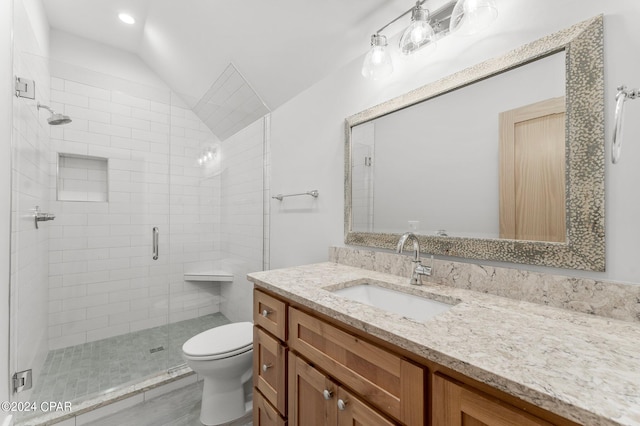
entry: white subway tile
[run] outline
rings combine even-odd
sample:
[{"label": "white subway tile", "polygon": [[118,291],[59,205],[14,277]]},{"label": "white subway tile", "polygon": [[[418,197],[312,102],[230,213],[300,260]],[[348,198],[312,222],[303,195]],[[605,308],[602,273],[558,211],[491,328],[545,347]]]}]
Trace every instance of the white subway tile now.
[{"label": "white subway tile", "polygon": [[121,92],[112,92],[112,102],[142,109],[150,109],[150,101],[145,99],[140,98],[128,95]]},{"label": "white subway tile", "polygon": [[[109,123],[111,119],[111,114],[106,112],[95,110],[88,108],[81,107],[70,105],[65,106],[65,114],[72,116],[73,122],[71,123],[76,123],[80,119],[88,121],[93,121],[105,123]],[[86,129],[87,127],[86,123],[82,126]],[[71,128],[76,128],[75,126]]]},{"label": "white subway tile", "polygon": [[108,303],[108,294],[95,294],[86,296],[74,298],[67,298],[62,301],[62,306],[64,311],[67,311],[77,309],[87,308],[89,307],[103,305]]},{"label": "white subway tile", "polygon": [[110,91],[100,88],[80,83],[68,80],[65,80],[65,91],[69,93],[86,96],[86,97],[99,99],[102,100],[109,100],[111,96]]},{"label": "white subway tile", "polygon": [[132,132],[131,128],[117,125],[100,123],[96,122],[89,122],[89,131],[103,135],[115,136],[122,137],[131,137]]},{"label": "white subway tile", "polygon": [[109,113],[117,114],[125,116],[131,116],[132,110],[130,106],[123,105],[118,103],[111,102],[98,99],[89,99],[89,108],[96,111],[101,111]]},{"label": "white subway tile", "polygon": [[129,323],[114,325],[93,330],[87,331],[87,341],[91,342],[92,341],[100,340],[125,334],[129,333]]},{"label": "white subway tile", "polygon": [[88,97],[86,96],[70,93],[63,91],[55,90],[51,90],[51,100],[54,102],[58,102],[67,105],[73,105],[87,108],[89,103]]},{"label": "white subway tile", "polygon": [[64,130],[64,138],[65,142],[78,142],[89,145],[93,145],[108,146],[110,142],[109,136],[106,134],[100,134],[100,133],[77,130],[69,128]]},{"label": "white subway tile", "polygon": [[[88,318],[107,317],[114,314],[128,313],[130,309],[130,305],[129,301],[120,301],[122,302],[110,303],[103,305],[90,307],[86,309],[86,317]],[[108,317],[107,322],[108,324]]]},{"label": "white subway tile", "polygon": [[[145,131],[150,131],[150,124],[149,120],[141,119],[137,117],[131,117],[113,114],[111,118],[111,123],[114,125],[125,127],[133,129],[137,129]],[[132,136],[135,138],[137,136]]]}]

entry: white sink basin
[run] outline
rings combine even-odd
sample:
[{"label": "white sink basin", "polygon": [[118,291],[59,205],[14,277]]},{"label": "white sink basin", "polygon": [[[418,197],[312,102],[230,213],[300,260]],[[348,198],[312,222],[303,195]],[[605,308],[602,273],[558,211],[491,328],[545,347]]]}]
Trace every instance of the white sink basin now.
[{"label": "white sink basin", "polygon": [[410,294],[365,283],[333,291],[333,293],[349,299],[401,315],[419,321],[423,321],[445,312],[449,310],[453,305]]}]

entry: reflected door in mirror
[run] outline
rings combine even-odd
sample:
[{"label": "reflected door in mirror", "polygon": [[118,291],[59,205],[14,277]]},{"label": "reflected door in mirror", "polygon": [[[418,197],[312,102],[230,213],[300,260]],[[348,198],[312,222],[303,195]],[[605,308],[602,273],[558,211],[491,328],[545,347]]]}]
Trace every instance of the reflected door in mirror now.
[{"label": "reflected door in mirror", "polygon": [[500,238],[536,241],[562,242],[566,241],[565,200],[565,97],[558,97],[500,113]]}]

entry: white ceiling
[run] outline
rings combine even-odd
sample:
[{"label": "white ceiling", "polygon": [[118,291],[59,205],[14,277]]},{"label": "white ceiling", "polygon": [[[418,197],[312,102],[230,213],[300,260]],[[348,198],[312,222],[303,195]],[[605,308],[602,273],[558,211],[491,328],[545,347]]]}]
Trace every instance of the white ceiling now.
[{"label": "white ceiling", "polygon": [[[187,98],[199,100],[231,62],[249,82],[268,107],[273,110],[331,72],[366,52],[371,33],[415,4],[409,0],[325,0],[313,2],[306,0],[42,0],[51,27],[135,53],[155,71],[173,90]],[[134,26],[128,26],[118,21],[117,14],[124,11],[128,12],[138,20]]]}]

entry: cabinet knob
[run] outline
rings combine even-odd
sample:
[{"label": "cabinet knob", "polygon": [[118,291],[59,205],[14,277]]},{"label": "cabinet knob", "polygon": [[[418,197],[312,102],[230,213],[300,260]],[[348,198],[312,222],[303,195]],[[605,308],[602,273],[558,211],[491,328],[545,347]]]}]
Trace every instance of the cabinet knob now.
[{"label": "cabinet knob", "polygon": [[345,410],[348,403],[348,401],[345,401],[341,399],[338,399],[337,404],[338,408],[340,411],[344,411]]},{"label": "cabinet knob", "polygon": [[323,392],[324,399],[326,400],[330,400],[332,398],[333,394],[333,392],[325,389]]},{"label": "cabinet knob", "polygon": [[262,316],[266,318],[270,313],[271,315],[271,311],[270,311],[266,309],[265,308],[262,312]]},{"label": "cabinet knob", "polygon": [[262,370],[263,372],[267,372],[268,369],[272,367],[272,364],[263,364],[262,366]]}]

